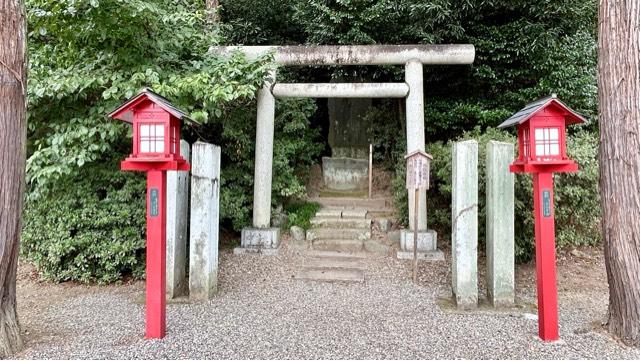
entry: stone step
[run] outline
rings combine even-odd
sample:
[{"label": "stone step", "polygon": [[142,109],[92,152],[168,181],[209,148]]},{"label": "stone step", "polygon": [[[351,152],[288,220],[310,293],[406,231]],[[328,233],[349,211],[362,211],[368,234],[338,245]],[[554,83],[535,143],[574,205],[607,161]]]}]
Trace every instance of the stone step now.
[{"label": "stone step", "polygon": [[363,266],[363,258],[357,257],[351,257],[337,256],[339,257],[332,256],[334,257],[314,257],[307,260],[304,264],[306,267],[313,268],[320,268],[324,267],[335,268],[356,268],[361,269]]},{"label": "stone step", "polygon": [[303,253],[307,256],[314,257],[336,257],[353,258],[362,259],[367,257],[366,253],[360,252],[348,252],[332,251],[316,250],[311,249]]},{"label": "stone step", "polygon": [[326,207],[330,207],[359,208],[372,210],[383,209],[393,209],[393,198],[374,198],[370,199],[366,198],[350,197],[314,197],[309,199],[309,201],[318,203]]},{"label": "stone step", "polygon": [[320,239],[312,241],[312,246],[314,250],[330,251],[339,252],[359,252],[363,251],[363,245],[364,241],[355,239]]},{"label": "stone step", "polygon": [[312,281],[329,282],[361,283],[364,283],[364,272],[362,269],[350,268],[342,268],[320,267],[318,268],[306,267],[302,269],[295,275],[295,279]]},{"label": "stone step", "polygon": [[311,241],[321,239],[364,240],[370,239],[371,235],[371,229],[347,228],[312,228],[306,231],[306,237],[307,241]]},{"label": "stone step", "polygon": [[365,219],[368,213],[366,209],[358,208],[350,209],[352,208],[329,207],[320,209],[316,214],[316,217],[327,218],[348,218]]},{"label": "stone step", "polygon": [[342,218],[342,213],[343,209],[341,208],[322,208],[316,213],[315,217],[330,218]]},{"label": "stone step", "polygon": [[367,215],[367,210],[365,209],[344,209],[342,212],[342,218],[347,219],[365,219]]},{"label": "stone step", "polygon": [[317,228],[323,227],[334,228],[351,228],[366,229],[370,229],[371,225],[371,219],[342,218],[326,217],[315,217],[310,220],[312,227]]}]

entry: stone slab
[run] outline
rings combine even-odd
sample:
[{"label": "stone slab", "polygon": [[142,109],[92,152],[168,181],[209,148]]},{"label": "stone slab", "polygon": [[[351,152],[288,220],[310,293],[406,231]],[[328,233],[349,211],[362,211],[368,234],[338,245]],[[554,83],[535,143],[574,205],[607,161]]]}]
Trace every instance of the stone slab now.
[{"label": "stone slab", "polygon": [[371,210],[376,209],[388,209],[393,210],[393,197],[374,198],[370,199],[369,198],[349,197],[341,197],[322,196],[309,198],[310,202],[318,203],[325,207],[333,207],[356,208],[366,209]]},{"label": "stone slab", "polygon": [[[417,243],[419,252],[426,252],[433,251],[437,249],[437,233],[433,230],[428,230],[426,231],[418,232],[418,236]],[[402,251],[413,251],[414,241],[414,235],[413,231],[409,230],[401,230],[400,235],[400,247]]]},{"label": "stone slab", "polygon": [[360,283],[364,283],[365,280],[364,271],[360,269],[350,268],[304,268],[295,275],[295,279],[312,281],[331,282]]},{"label": "stone slab", "polygon": [[477,261],[478,227],[478,143],[474,140],[468,141],[458,142],[453,145],[452,158],[452,282],[452,289],[457,307],[463,309],[477,308],[478,296]]},{"label": "stone slab", "polygon": [[[185,171],[167,171],[166,237],[166,293],[168,298],[172,299],[186,294],[188,288],[187,281],[187,258],[188,246],[189,208],[189,172]],[[190,161],[190,144],[182,139],[180,142],[180,152],[183,158]]]},{"label": "stone slab", "polygon": [[[439,250],[424,252],[418,252],[417,257],[418,261],[425,261],[429,262],[436,261],[443,261],[445,260],[443,252]],[[396,255],[398,259],[407,260],[413,260],[413,252],[398,251]]]},{"label": "stone slab", "polygon": [[241,248],[256,248],[273,249],[278,248],[279,244],[280,228],[244,228],[241,232]]},{"label": "stone slab", "polygon": [[316,250],[309,250],[304,253],[308,256],[321,257],[336,257],[357,258],[366,258],[366,253],[360,252],[344,252],[336,251]]},{"label": "stone slab", "polygon": [[509,166],[514,158],[514,144],[491,141],[487,144],[486,161],[486,246],[487,268],[486,276],[487,284],[487,294],[489,302],[495,307],[503,307],[513,305],[515,301],[514,281],[515,277],[514,232],[514,174],[509,171]]},{"label": "stone slab", "polygon": [[204,300],[212,298],[217,291],[219,231],[220,162],[221,156],[221,148],[212,144],[197,142],[193,145],[192,154],[191,201],[189,259],[189,298],[196,300]]},{"label": "stone slab", "polygon": [[313,241],[312,245],[313,249],[318,250],[322,250],[342,252],[359,252],[363,250],[363,240],[345,239],[321,239]]},{"label": "stone slab", "polygon": [[332,257],[315,257],[308,259],[305,263],[305,267],[316,268],[322,267],[339,268],[361,268],[363,265],[363,258],[355,257],[346,257],[340,256],[336,257],[334,256]]},{"label": "stone slab", "polygon": [[322,157],[322,169],[324,184],[327,189],[334,190],[362,190],[368,188],[368,160],[364,159]]},{"label": "stone slab", "polygon": [[363,209],[346,209],[342,211],[342,218],[365,219],[367,214],[367,210]]},{"label": "stone slab", "polygon": [[355,239],[360,241],[370,239],[371,235],[371,229],[335,228],[314,228],[307,230],[306,237],[307,240],[332,239]]},{"label": "stone slab", "polygon": [[345,218],[323,217],[315,217],[310,220],[312,226],[316,228],[320,227],[339,228],[352,228],[369,229],[371,226],[371,219],[355,219]]},{"label": "stone slab", "polygon": [[331,218],[341,218],[342,216],[342,211],[344,211],[340,208],[322,208],[316,213],[316,217]]}]

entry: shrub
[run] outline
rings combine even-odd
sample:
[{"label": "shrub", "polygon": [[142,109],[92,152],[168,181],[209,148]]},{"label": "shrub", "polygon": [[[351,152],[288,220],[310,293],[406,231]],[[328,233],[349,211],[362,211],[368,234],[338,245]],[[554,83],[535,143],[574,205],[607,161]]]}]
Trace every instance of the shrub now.
[{"label": "shrub", "polygon": [[285,228],[289,228],[292,226],[297,226],[302,228],[305,230],[309,229],[311,226],[310,220],[312,219],[321,207],[320,204],[313,202],[306,202],[302,203],[295,203],[287,205],[284,209],[288,216],[287,225],[286,223]]},{"label": "shrub", "polygon": [[[557,247],[577,245],[593,245],[599,243],[601,238],[599,231],[600,210],[599,205],[597,151],[597,135],[586,131],[579,131],[568,137],[568,147],[569,156],[576,160],[580,166],[580,171],[576,173],[559,174],[554,177],[555,189],[555,210]],[[431,186],[428,192],[428,215],[430,227],[437,229],[445,238],[450,238],[451,220],[451,153],[452,141],[446,143],[438,142],[427,144],[427,150],[434,158],[431,168]],[[515,238],[516,256],[519,261],[526,261],[532,257],[534,249],[534,230],[532,190],[532,176],[524,174],[515,175]],[[485,168],[486,144],[491,140],[515,143],[517,139],[509,133],[488,128],[483,134],[478,128],[461,136],[456,141],[476,139],[479,144],[478,166],[479,198],[479,240],[483,248],[485,237]],[[405,164],[400,161],[394,181],[394,195],[400,218],[406,225],[408,219],[407,192],[405,188]]]},{"label": "shrub", "polygon": [[[275,133],[274,140],[272,196],[272,206],[282,205],[291,199],[303,198],[306,194],[304,179],[309,173],[309,169],[322,149],[324,144],[314,142],[319,135],[317,129],[311,129],[308,120],[316,110],[313,100],[305,99],[303,100],[283,100],[276,103]],[[256,113],[255,104],[247,108],[239,108],[229,113],[225,120],[220,120],[223,130],[218,134],[212,134],[207,141],[221,145],[223,154],[221,176],[221,221],[230,224],[232,229],[239,230],[250,224],[253,202],[253,195],[255,143],[255,121]]]},{"label": "shrub", "polygon": [[21,251],[25,258],[34,263],[43,278],[54,281],[111,282],[118,280],[127,274],[137,278],[144,276],[145,236],[145,188],[144,177],[139,174],[118,172],[117,164],[111,162],[111,171],[106,171],[104,166],[91,169],[81,176],[67,180],[64,191],[53,192],[50,196],[32,198],[27,201],[23,228]]}]

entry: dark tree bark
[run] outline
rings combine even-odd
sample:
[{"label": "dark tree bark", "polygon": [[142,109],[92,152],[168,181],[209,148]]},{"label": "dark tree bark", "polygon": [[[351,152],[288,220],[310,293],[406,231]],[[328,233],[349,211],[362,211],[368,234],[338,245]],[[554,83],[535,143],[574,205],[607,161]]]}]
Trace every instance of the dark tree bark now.
[{"label": "dark tree bark", "polygon": [[26,132],[26,46],[24,4],[22,0],[0,0],[0,298],[0,357],[7,357],[18,351],[22,345],[16,310],[16,277],[19,249],[26,152],[25,144]]},{"label": "dark tree bark", "polygon": [[627,344],[640,345],[640,0],[600,0],[599,7],[598,97],[599,105],[600,139],[601,143],[599,156],[601,201],[605,259],[610,293],[607,326],[609,331]]},{"label": "dark tree bark", "polygon": [[219,12],[219,0],[206,0],[206,8],[209,12],[208,18],[208,22],[213,25],[218,23],[220,19]]}]

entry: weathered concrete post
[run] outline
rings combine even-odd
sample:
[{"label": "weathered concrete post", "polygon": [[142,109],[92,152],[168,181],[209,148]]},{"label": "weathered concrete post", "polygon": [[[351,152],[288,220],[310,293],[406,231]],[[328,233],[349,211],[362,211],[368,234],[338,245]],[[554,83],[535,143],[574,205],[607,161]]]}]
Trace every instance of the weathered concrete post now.
[{"label": "weathered concrete post", "polygon": [[271,207],[272,173],[274,137],[275,99],[271,92],[271,87],[275,79],[275,71],[271,73],[270,78],[258,92],[257,101],[257,120],[255,154],[255,162],[253,202],[253,228],[246,228],[241,231],[241,247],[235,249],[233,253],[238,254],[250,252],[274,253],[279,244],[279,228],[270,228],[271,222]]},{"label": "weathered concrete post", "polygon": [[452,182],[452,286],[457,308],[472,308],[477,307],[478,296],[477,273],[477,239],[478,217],[478,176],[477,172],[478,156],[478,143],[474,140],[455,143],[453,147]]},{"label": "weathered concrete post", "polygon": [[[411,60],[405,64],[405,76],[406,82],[409,86],[409,92],[406,98],[406,121],[407,143],[407,154],[417,150],[425,151],[424,107],[423,72],[423,68],[422,63],[416,60]],[[426,190],[420,190],[418,222],[418,231],[427,231],[426,206]],[[409,199],[409,214],[414,214],[414,191],[408,191]],[[411,230],[415,229],[413,217],[409,217],[409,225]]]},{"label": "weathered concrete post", "polygon": [[[419,60],[411,59],[405,65],[405,80],[409,87],[409,92],[406,98],[406,122],[407,144],[407,154],[417,150],[425,151],[424,105],[423,74],[423,65]],[[437,235],[435,231],[427,228],[426,189],[419,190],[418,213],[418,237],[417,248],[419,260],[444,260],[443,254],[437,250]],[[413,258],[413,242],[414,216],[409,216],[409,230],[401,230],[401,248],[396,257],[402,259]],[[414,215],[415,194],[412,189],[408,194],[409,215]]]},{"label": "weathered concrete post", "polygon": [[508,306],[514,304],[514,178],[514,174],[509,171],[509,166],[514,158],[514,146],[509,143],[491,141],[487,144],[486,167],[486,219],[487,293],[488,299],[494,307]]},{"label": "weathered concrete post", "polygon": [[255,153],[255,162],[253,222],[253,227],[260,228],[270,227],[271,209],[272,164],[273,160],[274,129],[275,107],[275,99],[271,92],[271,87],[272,83],[268,82],[258,91],[257,100],[257,119]]},{"label": "weathered concrete post", "polygon": [[211,298],[217,291],[219,229],[220,164],[221,148],[212,144],[197,142],[193,145],[192,154],[191,209],[190,230],[189,287],[189,295],[191,299],[204,300]]},{"label": "weathered concrete post", "polygon": [[[189,172],[168,171],[167,175],[166,238],[166,293],[168,298],[174,298],[185,293],[187,286],[186,281],[187,243],[189,192]],[[188,142],[181,140],[180,145],[180,152],[183,158],[188,161],[190,160],[190,147]]]}]

